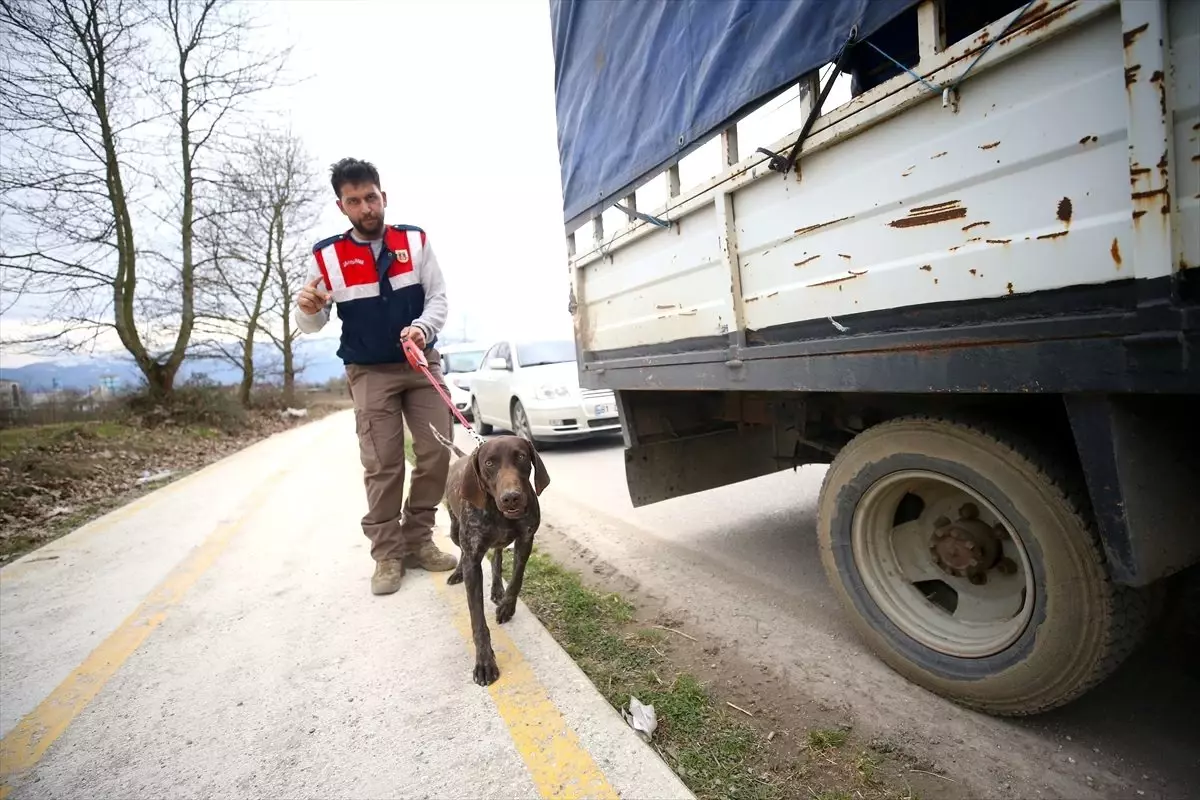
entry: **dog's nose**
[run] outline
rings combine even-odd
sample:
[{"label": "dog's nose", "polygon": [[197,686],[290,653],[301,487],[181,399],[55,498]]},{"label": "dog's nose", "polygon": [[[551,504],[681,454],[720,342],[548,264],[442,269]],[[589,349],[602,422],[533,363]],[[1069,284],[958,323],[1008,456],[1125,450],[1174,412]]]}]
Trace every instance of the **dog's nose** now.
[{"label": "dog's nose", "polygon": [[515,509],[518,505],[521,498],[521,492],[513,490],[503,493],[501,497],[501,503],[505,509],[510,510]]}]

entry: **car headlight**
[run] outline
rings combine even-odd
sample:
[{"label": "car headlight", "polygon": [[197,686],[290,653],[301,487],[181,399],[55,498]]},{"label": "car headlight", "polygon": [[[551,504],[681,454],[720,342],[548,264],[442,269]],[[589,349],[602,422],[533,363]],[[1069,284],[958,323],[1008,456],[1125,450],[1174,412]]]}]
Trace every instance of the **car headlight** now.
[{"label": "car headlight", "polygon": [[535,392],[536,399],[544,401],[570,397],[570,390],[563,386],[555,386],[549,385],[539,387]]}]

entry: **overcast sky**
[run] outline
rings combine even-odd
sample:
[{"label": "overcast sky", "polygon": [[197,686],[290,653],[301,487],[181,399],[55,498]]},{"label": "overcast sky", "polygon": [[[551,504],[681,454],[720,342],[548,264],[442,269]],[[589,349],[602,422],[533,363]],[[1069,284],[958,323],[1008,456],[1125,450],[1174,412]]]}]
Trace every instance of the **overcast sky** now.
[{"label": "overcast sky", "polygon": [[[375,163],[388,196],[387,221],[424,227],[448,281],[451,332],[485,338],[509,334],[569,336],[568,287],[558,171],[549,11],[547,0],[384,2],[376,0],[267,0],[280,40],[298,43],[292,61],[296,72],[313,76],[296,89],[280,91],[275,98],[326,173],[329,164],[347,155]],[[330,191],[327,215],[313,239],[347,228]]]},{"label": "overcast sky", "polygon": [[[256,11],[273,46],[294,45],[290,73],[304,82],[261,98],[260,112],[300,135],[326,178],[331,163],[347,155],[369,160],[378,167],[389,201],[387,221],[419,225],[427,231],[449,285],[449,333],[487,340],[505,335],[571,337],[553,89],[553,58],[548,0],[433,0],[246,0]],[[742,124],[742,141],[767,144],[797,128],[802,121],[794,89]],[[720,168],[716,141],[682,163],[684,186],[705,181]],[[348,228],[330,188],[323,222],[304,237],[311,242]],[[639,207],[650,210],[665,199],[664,187],[657,182],[639,192]],[[333,352],[338,328],[336,317],[321,335]],[[606,231],[615,231],[622,215],[613,209],[606,213]],[[4,366],[16,366],[29,360],[11,352],[4,354]],[[848,98],[848,86],[837,86],[830,108]],[[7,315],[6,327],[20,319],[20,305]],[[579,235],[590,236],[589,225]]]},{"label": "overcast sky", "polygon": [[[263,113],[299,133],[326,179],[329,165],[347,155],[369,160],[378,167],[388,199],[387,222],[417,224],[426,230],[447,279],[450,311],[448,333],[483,338],[515,335],[571,337],[568,281],[562,221],[553,90],[553,64],[548,0],[502,0],[498,2],[341,0],[249,0],[277,46],[296,45],[290,64],[293,76],[306,78],[300,85],[276,90],[263,99]],[[323,222],[305,237],[312,241],[347,229],[330,187]],[[21,303],[6,314],[5,328],[33,319],[37,310]],[[336,316],[322,333],[333,352],[338,328]],[[13,368],[34,359],[8,351],[3,364]]]}]

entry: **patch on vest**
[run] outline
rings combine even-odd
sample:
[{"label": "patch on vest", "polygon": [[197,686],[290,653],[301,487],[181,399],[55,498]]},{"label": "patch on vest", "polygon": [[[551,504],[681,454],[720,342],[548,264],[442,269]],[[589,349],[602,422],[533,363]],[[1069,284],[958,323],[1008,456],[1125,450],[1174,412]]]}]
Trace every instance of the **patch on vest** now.
[{"label": "patch on vest", "polygon": [[396,258],[399,263],[409,263],[409,256],[408,252],[402,250],[395,253]]}]

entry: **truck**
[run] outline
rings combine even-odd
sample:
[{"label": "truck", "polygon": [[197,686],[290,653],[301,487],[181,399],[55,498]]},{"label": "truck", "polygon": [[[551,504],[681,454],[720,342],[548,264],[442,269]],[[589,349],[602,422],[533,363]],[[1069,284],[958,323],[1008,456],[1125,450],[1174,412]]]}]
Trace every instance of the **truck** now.
[{"label": "truck", "polygon": [[[1200,1],[1182,0],[550,0],[556,117],[569,290],[580,385],[614,392],[623,429],[625,473],[631,502],[643,506],[809,464],[826,465],[814,518],[823,566],[843,610],[872,653],[910,681],[969,708],[1004,717],[1037,714],[1070,703],[1103,681],[1140,645],[1163,608],[1164,587],[1200,560],[1200,333]],[[754,124],[784,98],[799,111],[768,139]],[[711,169],[687,166],[705,152],[716,157]]]}]

